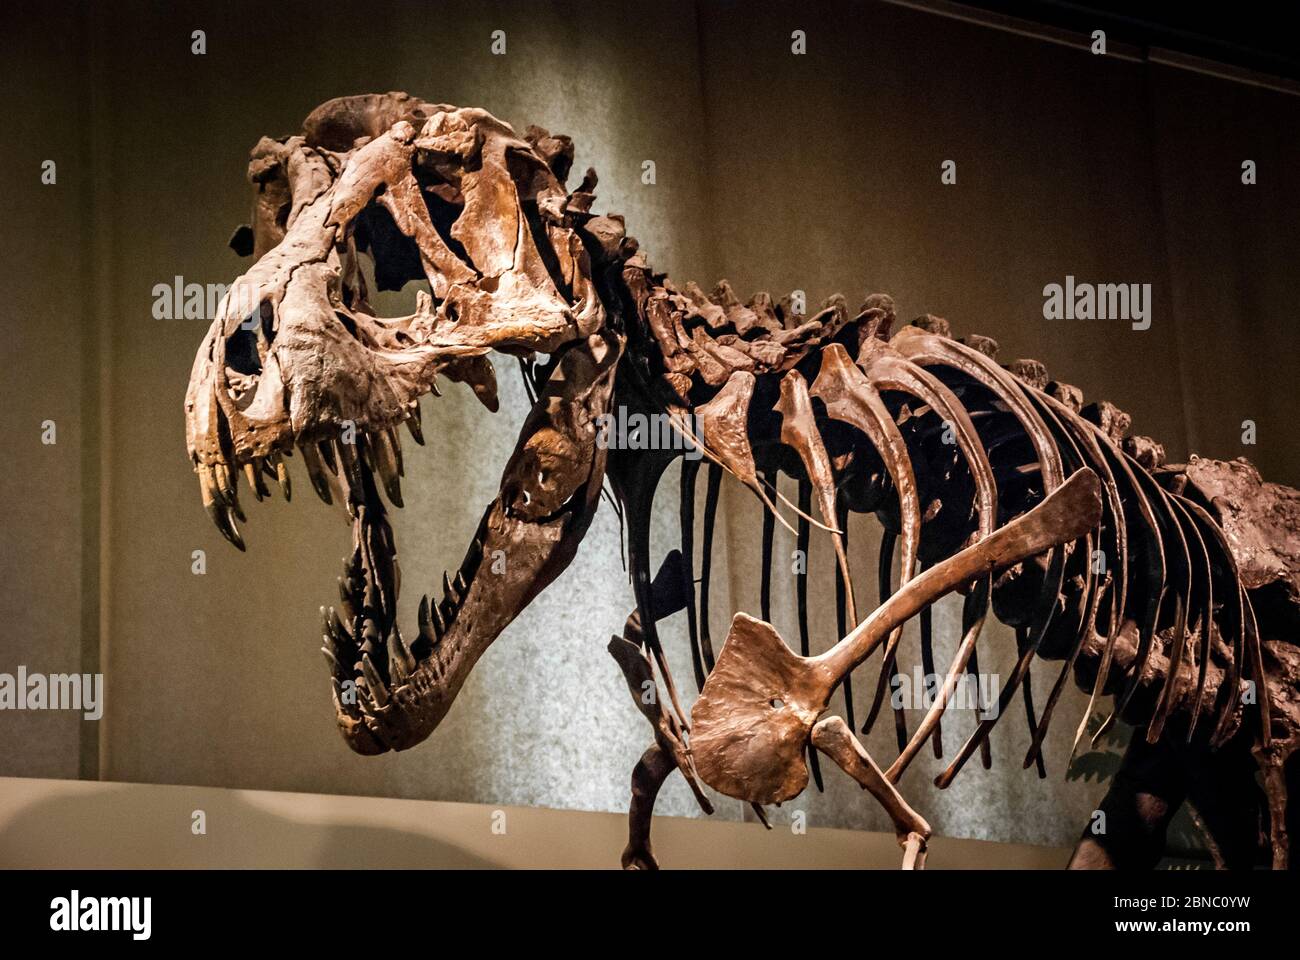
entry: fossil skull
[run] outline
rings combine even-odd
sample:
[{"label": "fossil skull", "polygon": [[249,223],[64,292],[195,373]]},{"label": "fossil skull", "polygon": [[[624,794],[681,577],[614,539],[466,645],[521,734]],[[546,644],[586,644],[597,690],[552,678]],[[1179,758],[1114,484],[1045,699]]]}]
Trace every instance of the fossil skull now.
[{"label": "fossil skull", "polygon": [[[185,401],[188,446],[205,508],[225,538],[244,550],[237,488],[241,474],[259,500],[268,490],[263,476],[277,479],[289,495],[286,459],[297,449],[322,500],[342,500],[353,520],[353,549],[340,580],[340,607],[322,611],[339,724],[348,743],[362,754],[409,747],[425,738],[440,721],[478,657],[518,612],[567,565],[590,520],[605,468],[591,422],[606,407],[622,342],[606,330],[605,313],[563,183],[573,159],[571,142],[531,127],[525,139],[485,111],[432,104],[396,93],[329,100],[307,118],[302,135],[260,142],[252,152],[249,173],[256,195],[253,225],[238,232],[231,245],[256,261],[229,289],[196,356]],[[393,538],[378,489],[400,508],[402,461],[398,428],[405,422],[421,443],[418,402],[442,378],[466,383],[490,410],[498,407],[491,350],[528,358],[547,355],[534,382],[539,396],[458,574],[445,578],[443,600],[421,602],[420,631],[408,643],[395,622],[400,581]],[[369,306],[362,256],[371,257],[376,286],[397,290],[410,280],[424,281],[413,315],[377,317]],[[508,557],[505,575],[485,572],[494,557]]]}]

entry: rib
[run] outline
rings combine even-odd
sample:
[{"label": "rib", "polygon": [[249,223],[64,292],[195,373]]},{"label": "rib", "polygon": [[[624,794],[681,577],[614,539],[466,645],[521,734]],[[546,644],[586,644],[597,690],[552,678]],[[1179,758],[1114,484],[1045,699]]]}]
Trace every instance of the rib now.
[{"label": "rib", "polygon": [[[836,584],[837,637],[843,637],[849,628],[851,610],[849,604],[851,596],[849,587],[837,567]],[[845,677],[843,686],[845,701],[845,720],[851,730],[855,724],[852,685],[852,670]],[[846,556],[849,548],[848,537],[848,510],[846,501],[839,499],[837,503],[836,525],[842,532]]]},{"label": "rib", "polygon": [[[883,460],[898,495],[903,542],[902,583],[910,581],[915,574],[919,544],[921,521],[916,481],[909,453],[902,435],[879,394],[863,372],[856,367],[842,345],[834,343],[824,348],[820,370],[810,393],[823,402],[827,417],[849,424],[865,434]],[[902,630],[901,625],[887,640],[880,682],[863,732],[868,732],[883,700],[883,684],[893,662],[893,654]],[[900,734],[900,751],[906,744],[905,722],[900,714],[895,717]],[[842,564],[846,581],[850,582],[846,557]],[[842,545],[837,541],[838,550],[843,555]]]},{"label": "rib", "polygon": [[712,548],[722,473],[722,467],[711,463],[708,469],[708,476],[704,514],[700,588],[700,610],[699,615],[701,647],[707,673],[712,671],[715,661],[710,635],[709,612]]},{"label": "rib", "polygon": [[[817,427],[807,383],[798,370],[792,370],[783,377],[780,383],[780,398],[775,408],[782,415],[781,441],[792,448],[798,453],[818,499],[824,521],[827,526],[835,525],[838,514],[835,481],[829,458]],[[842,530],[831,529],[832,540],[847,594],[847,601],[852,621],[856,623],[857,619],[848,560]]]},{"label": "rib", "polygon": [[[761,533],[760,609],[762,619],[771,622],[771,570],[775,521],[773,511],[765,510],[763,514]],[[764,472],[762,479],[765,485],[769,485],[774,481]]]},{"label": "rib", "polygon": [[[919,613],[919,622],[922,666],[927,678],[935,675],[935,667],[932,638],[932,605],[928,605]],[[941,719],[936,719],[932,740],[935,759],[939,759],[943,756]],[[923,573],[924,567],[923,563],[918,571]]]},{"label": "rib", "polygon": [[[863,734],[868,734],[873,727],[893,679],[897,674],[895,667],[895,659],[896,647],[887,640],[882,658],[882,662],[873,699],[861,730]],[[897,540],[897,534],[886,528],[882,533],[878,562],[878,604],[883,604],[892,594],[892,571],[894,550]],[[900,744],[900,751],[907,745],[905,738]]]},{"label": "rib", "polygon": [[[797,370],[791,370],[780,381],[780,395],[776,408],[782,419],[780,440],[798,453],[807,476],[817,497],[825,524],[832,528],[831,535],[849,619],[855,625],[858,621],[844,531],[835,527],[839,517],[838,497],[832,466],[816,423],[807,382]],[[852,696],[851,679],[846,675],[844,682],[847,716],[852,718]],[[770,546],[767,525],[764,526],[765,548]],[[771,620],[765,611],[764,620]]]},{"label": "rib", "polygon": [[[1100,601],[1100,590],[1096,587],[1092,559],[1095,533],[1099,533],[1108,513],[1114,516],[1109,497],[1103,497],[1103,512],[1097,529],[1082,540],[1083,586],[1078,599],[1080,615],[1069,651],[1036,724],[1036,729],[1024,762],[1024,768],[1040,759],[1042,746],[1048,731],[1053,713],[1084,643],[1095,631],[1096,616]],[[1040,413],[1056,439],[1063,463],[1070,472],[1093,466],[1050,408],[1043,404],[1037,391],[1026,389],[1026,395]],[[1076,731],[1075,745],[1077,745],[1079,731]],[[1093,470],[1101,476],[1101,471]]]},{"label": "rib", "polygon": [[[1200,600],[1199,611],[1200,649],[1193,652],[1197,659],[1197,690],[1194,700],[1186,740],[1191,742],[1200,713],[1207,674],[1211,637],[1211,622],[1214,598],[1213,589],[1213,577],[1206,545],[1195,519],[1187,507],[1187,500],[1171,492],[1171,502],[1177,510],[1189,543],[1189,558],[1192,563],[1193,584],[1191,596]],[[1171,663],[1171,676],[1174,675],[1174,664]]]},{"label": "rib", "polygon": [[1187,612],[1191,597],[1192,569],[1187,541],[1183,528],[1184,523],[1172,503],[1169,494],[1153,482],[1152,486],[1158,491],[1172,537],[1166,538],[1166,560],[1172,561],[1173,575],[1169,582],[1175,606],[1175,614],[1171,648],[1168,659],[1169,667],[1166,672],[1154,714],[1147,726],[1147,743],[1155,743],[1159,737],[1172,705],[1174,689],[1176,685],[1176,672],[1186,637]]},{"label": "rib", "polygon": [[681,551],[685,584],[685,605],[693,668],[698,690],[704,685],[705,670],[702,660],[696,608],[694,576],[694,515],[696,484],[700,460],[683,457],[680,479],[680,511]]},{"label": "rib", "polygon": [[[810,524],[805,514],[811,509],[812,484],[807,478],[801,477],[798,482],[798,505],[802,514],[797,518],[796,548],[803,561],[796,570],[796,604],[801,656],[806,657],[810,656],[810,639],[808,623],[808,574],[810,535]],[[818,751],[810,744],[807,749],[807,754],[810,771],[819,792],[825,792],[820,768]],[[846,685],[846,696],[851,707],[851,696]]]},{"label": "rib", "polygon": [[[1038,726],[1033,699],[1031,670],[1027,665],[1021,687],[1028,729],[1031,740],[1036,737]],[[1018,651],[1022,653],[1028,641],[1028,631],[1022,627],[1016,630]],[[1035,757],[1036,770],[1040,779],[1046,779],[1045,765],[1041,750]]]}]

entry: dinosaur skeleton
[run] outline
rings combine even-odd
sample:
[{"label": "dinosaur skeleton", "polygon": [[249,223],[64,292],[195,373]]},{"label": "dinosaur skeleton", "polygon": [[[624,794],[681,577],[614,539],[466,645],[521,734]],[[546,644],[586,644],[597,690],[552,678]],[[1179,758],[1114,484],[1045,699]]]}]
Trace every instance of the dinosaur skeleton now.
[{"label": "dinosaur skeleton", "polygon": [[[1196,805],[1223,866],[1250,866],[1266,850],[1274,867],[1287,866],[1288,772],[1300,725],[1300,492],[1264,482],[1245,460],[1168,465],[1154,440],[1126,436],[1130,418],[1108,403],[1090,404],[1033,360],[999,366],[989,337],[953,339],[944,320],[927,316],[895,331],[893,301],[876,294],[854,316],[837,296],[808,318],[760,293],[744,304],[724,281],[711,295],[653,271],[619,217],[593,214],[594,171],[568,192],[572,141],[531,126],[523,137],[489,114],[391,93],[329,100],[307,117],[301,136],[261,140],[250,155],[255,219],[231,243],[255,262],[231,288],[197,354],[185,402],[188,442],[204,506],[222,534],[242,551],[239,474],[259,500],[275,480],[290,497],[286,459],[298,450],[316,494],[346,506],[354,545],[339,581],[339,605],[321,611],[338,724],[349,747],[365,755],[413,747],[438,726],[479,657],[512,619],[570,563],[608,482],[624,524],[637,608],[609,647],[655,737],[633,772],[627,867],[655,867],[648,837],[655,794],[673,769],[683,773],[706,813],[713,809],[701,784],[761,808],[799,795],[825,755],[877,798],[895,823],[906,866],[922,866],[930,828],[896,786],[927,740],[942,757],[942,717],[958,683],[977,670],[977,641],[990,612],[1017,631],[1018,659],[990,717],[982,719],[935,782],[945,787],[977,751],[991,764],[989,732],[1017,694],[1023,697],[1033,744],[1023,763],[1043,773],[1042,742],[1071,671],[1094,704],[1113,697],[1107,727],[1120,717],[1138,729],[1104,806],[1113,824],[1104,836],[1083,835],[1074,866],[1154,864],[1169,818],[1185,799]],[[401,424],[421,443],[419,400],[444,378],[467,384],[489,410],[498,407],[491,352],[517,357],[534,405],[457,574],[444,575],[441,598],[420,600],[418,631],[404,636],[395,620],[400,574],[385,502],[401,507]],[[962,637],[933,703],[913,732],[894,705],[899,756],[883,771],[856,738],[850,674],[880,649],[880,671],[863,731],[872,728],[899,667],[902,625],[919,615],[923,668],[934,674],[930,606],[952,590],[963,594]],[[752,490],[764,509],[761,620],[738,612],[717,655],[710,636],[710,558],[723,473]],[[774,524],[790,522],[805,557],[813,526],[832,539],[841,641],[819,656],[810,655],[806,571],[797,573],[799,654],[769,625]],[[861,620],[848,543],[849,514],[871,512],[883,523],[878,608]],[[666,418],[705,460],[682,456],[682,443],[638,451],[601,442],[599,424],[616,409]],[[649,518],[659,478],[681,458],[681,544],[650,577]],[[663,654],[656,622],[685,610],[699,698],[687,714]],[[369,307],[364,255],[381,290],[426,281],[412,316],[380,318]],[[1045,704],[1035,710],[1028,680],[1035,658],[1064,662]],[[700,570],[695,571],[696,487],[702,466],[707,473]],[[797,482],[797,503],[779,493],[779,473]],[[842,685],[844,717],[827,714]]]}]

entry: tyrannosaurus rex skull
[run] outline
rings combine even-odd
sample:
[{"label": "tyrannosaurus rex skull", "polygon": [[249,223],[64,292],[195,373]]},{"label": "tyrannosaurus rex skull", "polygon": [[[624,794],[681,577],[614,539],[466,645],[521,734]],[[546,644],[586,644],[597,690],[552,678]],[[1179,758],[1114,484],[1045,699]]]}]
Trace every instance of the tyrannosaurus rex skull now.
[{"label": "tyrannosaurus rex skull", "polygon": [[[363,754],[408,747],[424,739],[441,720],[478,657],[520,610],[567,565],[590,520],[604,474],[593,422],[607,407],[622,341],[605,330],[605,314],[562,182],[573,159],[571,142],[531,127],[526,140],[483,110],[428,104],[400,93],[330,100],[308,116],[302,135],[258,143],[248,170],[256,191],[254,222],[231,243],[256,261],[230,288],[196,357],[185,401],[188,446],[206,509],[223,535],[242,550],[237,483],[241,472],[258,499],[265,493],[264,473],[289,484],[284,459],[297,449],[322,500],[342,499],[353,519],[354,548],[339,582],[341,606],[325,613],[325,652],[331,666],[339,724],[349,745]],[[420,633],[408,642],[395,623],[398,574],[394,541],[377,488],[400,507],[401,453],[397,429],[405,421],[420,441],[418,400],[442,377],[467,383],[490,410],[497,407],[491,350],[528,357],[550,355],[535,382],[538,398],[457,576],[445,579],[443,600],[421,602]],[[361,255],[370,255],[378,287],[396,289],[413,279],[426,281],[412,316],[378,318],[369,306]]]}]

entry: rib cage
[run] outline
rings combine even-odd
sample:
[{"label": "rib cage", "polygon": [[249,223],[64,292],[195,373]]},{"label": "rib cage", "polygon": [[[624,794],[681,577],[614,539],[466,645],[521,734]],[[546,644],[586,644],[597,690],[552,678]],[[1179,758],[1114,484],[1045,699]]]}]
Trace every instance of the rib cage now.
[{"label": "rib cage", "polygon": [[[875,512],[885,526],[879,568],[881,598],[891,594],[894,547],[901,548],[901,582],[1032,507],[1076,470],[1090,468],[1103,480],[1103,519],[1087,536],[970,589],[963,606],[963,636],[937,701],[910,736],[901,710],[894,711],[900,755],[885,775],[895,783],[928,738],[941,756],[941,718],[953,685],[963,672],[977,673],[978,637],[990,610],[1018,632],[1020,657],[1001,691],[995,718],[982,720],[935,782],[946,787],[976,750],[990,763],[988,733],[1022,690],[1032,742],[1024,762],[1043,771],[1042,745],[1070,672],[1091,698],[1075,734],[1076,745],[1097,699],[1114,694],[1114,706],[1102,732],[1120,715],[1155,741],[1170,727],[1189,741],[1199,736],[1217,747],[1243,727],[1243,684],[1257,682],[1258,728],[1266,746],[1271,732],[1259,630],[1234,555],[1209,503],[1149,438],[1125,436],[1131,418],[1106,402],[1085,405],[1077,387],[1053,381],[1038,361],[996,364],[997,343],[980,335],[955,341],[943,319],[925,316],[897,331],[891,298],[872,295],[854,317],[836,296],[807,319],[762,292],[743,305],[724,281],[709,297],[692,283],[680,291],[635,255],[623,265],[630,320],[628,365],[641,389],[685,431],[697,417],[699,443],[709,463],[698,602],[687,605],[697,684],[714,662],[708,622],[711,545],[721,471],[730,473],[758,495],[764,507],[762,619],[769,620],[773,523],[793,513],[799,547],[808,546],[814,499],[836,550],[840,637],[857,618],[844,519],[851,512]],[[663,462],[620,490],[634,529],[629,554],[647,641],[671,686],[648,607],[649,558],[635,518],[648,512],[647,495],[667,464]],[[682,556],[693,581],[696,465],[685,460],[682,477]],[[1035,658],[1063,662],[1040,715],[1036,716],[1027,680]],[[887,644],[864,733],[877,717],[899,653],[897,630]],[[806,569],[796,580],[801,654],[809,654]],[[934,673],[929,618],[923,615],[920,655],[927,673]],[[777,473],[796,478],[798,504],[777,495]],[[846,716],[854,723],[846,678]]]}]

